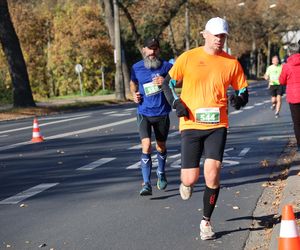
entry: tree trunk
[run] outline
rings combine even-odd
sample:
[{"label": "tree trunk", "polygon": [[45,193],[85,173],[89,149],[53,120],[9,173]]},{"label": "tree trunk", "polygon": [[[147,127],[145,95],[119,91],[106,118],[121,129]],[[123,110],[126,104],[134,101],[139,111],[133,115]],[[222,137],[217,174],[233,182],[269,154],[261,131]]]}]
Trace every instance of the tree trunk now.
[{"label": "tree trunk", "polygon": [[32,107],[36,106],[32,95],[27,69],[20,45],[19,40],[12,23],[9,11],[8,6],[7,0],[0,0],[0,41],[6,58],[9,66],[9,70],[13,86],[13,107]]},{"label": "tree trunk", "polygon": [[116,93],[115,93],[117,101],[118,100],[126,100],[125,93],[125,92],[122,69],[122,56],[120,30],[119,13],[117,0],[114,0],[114,23],[115,33],[114,31],[115,37],[115,62],[116,66],[115,85],[115,89]]},{"label": "tree trunk", "polygon": [[185,4],[185,47],[186,51],[190,49],[190,28],[189,11],[189,4],[188,0]]}]

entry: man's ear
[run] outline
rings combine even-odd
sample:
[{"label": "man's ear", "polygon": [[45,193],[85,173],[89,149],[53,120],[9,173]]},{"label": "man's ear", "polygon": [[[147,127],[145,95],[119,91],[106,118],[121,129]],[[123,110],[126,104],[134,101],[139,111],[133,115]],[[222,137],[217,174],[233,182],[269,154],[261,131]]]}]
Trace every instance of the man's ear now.
[{"label": "man's ear", "polygon": [[207,36],[207,32],[205,30],[201,32],[202,35],[205,39]]}]

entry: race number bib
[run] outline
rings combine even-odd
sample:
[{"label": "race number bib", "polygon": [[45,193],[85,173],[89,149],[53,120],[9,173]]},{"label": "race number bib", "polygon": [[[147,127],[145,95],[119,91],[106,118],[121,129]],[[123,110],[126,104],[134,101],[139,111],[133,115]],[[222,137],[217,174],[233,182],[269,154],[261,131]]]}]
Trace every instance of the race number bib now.
[{"label": "race number bib", "polygon": [[195,111],[196,122],[208,124],[218,124],[220,121],[220,112],[219,108],[200,108]]},{"label": "race number bib", "polygon": [[146,96],[149,96],[157,94],[163,90],[156,85],[152,83],[154,82],[150,82],[148,83],[143,84],[144,90]]}]

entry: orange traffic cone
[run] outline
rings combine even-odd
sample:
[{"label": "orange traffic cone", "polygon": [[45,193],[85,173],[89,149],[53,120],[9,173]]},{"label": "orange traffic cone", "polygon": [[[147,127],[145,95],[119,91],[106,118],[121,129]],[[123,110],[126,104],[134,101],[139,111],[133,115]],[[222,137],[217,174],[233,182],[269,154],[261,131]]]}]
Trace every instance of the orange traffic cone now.
[{"label": "orange traffic cone", "polygon": [[278,248],[280,250],[300,250],[300,239],[294,214],[292,205],[285,205],[283,208],[281,222],[279,239]]},{"label": "orange traffic cone", "polygon": [[35,142],[40,142],[44,141],[43,137],[41,136],[39,127],[38,123],[37,118],[34,118],[33,125],[33,130],[31,142],[37,143]]}]

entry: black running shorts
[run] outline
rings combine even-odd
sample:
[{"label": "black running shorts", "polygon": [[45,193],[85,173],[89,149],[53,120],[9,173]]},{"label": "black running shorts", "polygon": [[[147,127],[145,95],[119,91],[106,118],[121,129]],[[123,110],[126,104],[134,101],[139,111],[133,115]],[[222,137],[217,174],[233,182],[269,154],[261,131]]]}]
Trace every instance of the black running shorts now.
[{"label": "black running shorts", "polygon": [[270,95],[273,97],[276,97],[278,95],[282,96],[284,93],[284,86],[280,85],[271,85],[269,91],[270,91]]},{"label": "black running shorts", "polygon": [[151,138],[151,131],[152,131],[151,127],[153,127],[154,132],[156,140],[159,141],[163,141],[163,142],[167,140],[170,124],[170,120],[168,115],[164,116],[158,116],[152,117],[146,116],[139,114],[137,114],[137,122],[139,130],[140,138],[142,139],[147,138]]},{"label": "black running shorts", "polygon": [[203,153],[206,159],[213,159],[222,162],[226,142],[227,134],[227,128],[223,127],[223,128],[212,129],[206,130],[198,130],[194,129],[188,130],[183,130],[181,133],[181,168],[195,168],[199,167],[200,161]]}]

